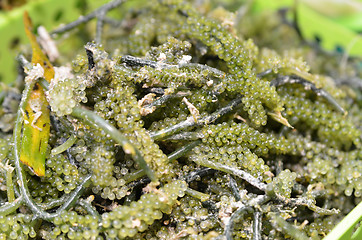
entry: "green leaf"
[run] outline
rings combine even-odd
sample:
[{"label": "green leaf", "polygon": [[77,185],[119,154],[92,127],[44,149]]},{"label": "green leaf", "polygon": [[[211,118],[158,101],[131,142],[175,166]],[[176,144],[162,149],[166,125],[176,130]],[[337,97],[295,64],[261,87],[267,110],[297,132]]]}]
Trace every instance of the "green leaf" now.
[{"label": "green leaf", "polygon": [[322,240],[349,240],[353,239],[353,240],[361,239],[362,234],[361,229],[361,225],[354,236],[353,234],[353,238],[351,236],[355,227],[362,219],[362,202],[360,202],[342,221],[338,223],[338,225]]}]

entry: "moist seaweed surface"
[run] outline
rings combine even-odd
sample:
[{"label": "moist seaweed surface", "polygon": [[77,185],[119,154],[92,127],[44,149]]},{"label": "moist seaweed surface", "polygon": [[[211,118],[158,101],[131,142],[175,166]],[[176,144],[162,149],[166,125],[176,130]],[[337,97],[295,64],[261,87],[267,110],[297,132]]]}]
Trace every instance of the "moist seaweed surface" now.
[{"label": "moist seaweed surface", "polygon": [[[0,239],[286,239],[322,239],[350,211],[360,202],[362,193],[361,132],[362,111],[361,60],[358,56],[347,57],[312,47],[302,40],[295,29],[283,23],[285,19],[276,13],[266,13],[256,16],[242,8],[232,12],[229,4],[217,5],[218,1],[197,1],[165,0],[137,1],[134,6],[119,0],[108,3],[93,13],[96,22],[89,22],[91,14],[54,31],[52,37],[60,42],[66,34],[69,39],[79,38],[79,32],[92,36],[79,49],[62,53],[54,63],[55,77],[48,83],[37,73],[39,66],[29,63],[30,54],[20,55],[19,62],[26,73],[21,73],[16,83],[3,88],[1,94],[0,131]],[[45,163],[45,176],[39,177],[19,161],[19,147],[23,138],[22,130],[25,105],[35,84],[40,84],[44,89],[50,112],[51,127]],[[111,18],[104,15],[112,9]]]}]

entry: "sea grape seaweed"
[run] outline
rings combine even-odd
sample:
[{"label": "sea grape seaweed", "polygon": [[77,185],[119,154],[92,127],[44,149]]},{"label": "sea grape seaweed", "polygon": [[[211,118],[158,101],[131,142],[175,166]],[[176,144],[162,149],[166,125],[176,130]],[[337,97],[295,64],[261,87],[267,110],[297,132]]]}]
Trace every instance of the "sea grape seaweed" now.
[{"label": "sea grape seaweed", "polygon": [[[64,33],[75,38],[73,31],[82,24],[96,40],[89,39],[76,51],[82,54],[62,53],[64,57],[55,63],[55,76],[50,84],[35,78],[25,84],[20,81],[12,86],[4,87],[1,94],[0,119],[0,239],[265,239],[321,239],[361,200],[362,191],[361,138],[361,85],[347,79],[362,80],[358,58],[347,58],[336,55],[331,56],[302,44],[294,29],[283,24],[277,14],[264,15],[257,19],[248,12],[233,12],[215,4],[219,1],[199,2],[177,0],[119,1],[111,2],[83,18],[53,31],[60,42]],[[44,177],[37,177],[25,166],[20,165],[18,144],[21,139],[22,110],[32,85],[37,81],[45,90],[51,114],[51,130]],[[37,68],[26,62],[29,56],[25,54],[20,60],[26,70]],[[120,16],[113,10],[111,19],[107,12],[116,7],[124,14]],[[89,20],[97,18],[96,29]],[[336,67],[343,58],[343,68]],[[252,19],[256,21],[254,27],[249,24]],[[11,121],[17,117],[15,127]]]}]

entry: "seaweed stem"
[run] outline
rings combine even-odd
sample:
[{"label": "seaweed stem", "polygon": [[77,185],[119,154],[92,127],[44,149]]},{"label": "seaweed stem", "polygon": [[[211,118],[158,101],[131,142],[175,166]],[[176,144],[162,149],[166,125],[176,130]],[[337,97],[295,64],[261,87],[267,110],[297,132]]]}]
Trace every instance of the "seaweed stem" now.
[{"label": "seaweed stem", "polygon": [[272,220],[271,222],[272,224],[277,230],[282,232],[288,235],[293,237],[293,239],[300,240],[305,240],[309,239],[304,232],[301,231],[291,224],[287,222],[281,217],[274,213],[275,214],[271,214]]},{"label": "seaweed stem", "polygon": [[262,213],[260,211],[256,210],[254,212],[253,230],[253,236],[252,240],[262,240],[261,233],[262,224],[261,226],[262,219]]},{"label": "seaweed stem", "polygon": [[184,140],[188,141],[192,140],[194,141],[203,138],[204,135],[202,133],[196,132],[181,132],[183,133],[176,134],[168,137],[162,140],[169,141],[175,141]]},{"label": "seaweed stem", "polygon": [[130,154],[140,167],[144,170],[147,175],[151,180],[156,183],[157,179],[152,169],[148,165],[142,156],[138,149],[137,149],[130,143],[126,137],[122,134],[112,125],[92,111],[85,109],[86,108],[75,107],[71,115],[77,118],[81,119],[88,124],[96,129],[101,129],[105,132],[114,140],[122,146],[125,153]]},{"label": "seaweed stem", "polygon": [[188,195],[200,200],[202,202],[206,201],[210,199],[210,196],[209,195],[195,190],[188,187],[185,192]]},{"label": "seaweed stem", "polygon": [[227,173],[237,176],[241,178],[260,190],[262,191],[266,191],[267,184],[261,182],[250,174],[240,169],[235,168],[219,163],[210,161],[206,159],[201,159],[203,160],[194,160],[196,163],[202,166],[207,167],[221,171]]},{"label": "seaweed stem", "polygon": [[82,194],[85,189],[85,188],[90,182],[90,180],[92,176],[90,173],[89,175],[85,176],[82,182],[71,192],[69,196],[61,207],[56,211],[56,215],[52,216],[54,217],[61,213],[61,211],[66,210],[73,206]]},{"label": "seaweed stem", "polygon": [[252,207],[256,207],[259,205],[260,205],[269,200],[269,199],[270,198],[265,195],[260,195],[256,197],[247,202],[246,204],[242,204],[231,216],[228,223],[225,227],[225,232],[224,234],[227,240],[233,240],[232,235],[235,221],[237,221],[246,211],[250,212],[254,210],[253,209]]},{"label": "seaweed stem", "polygon": [[204,176],[212,174],[216,172],[216,170],[215,169],[207,168],[201,168],[203,169],[196,170],[192,172],[191,172],[184,177],[184,180],[188,183],[193,181]]},{"label": "seaweed stem", "polygon": [[202,142],[198,140],[199,141],[195,141],[183,146],[175,151],[168,155],[169,162],[171,162],[179,158],[191,150],[196,146]]},{"label": "seaweed stem", "polygon": [[127,184],[136,180],[144,176],[145,175],[145,171],[142,169],[138,169],[140,170],[137,170],[126,175],[125,180],[126,184]]},{"label": "seaweed stem", "polygon": [[43,203],[39,204],[40,207],[44,210],[48,210],[58,206],[62,205],[69,196],[69,194],[63,194],[60,198],[49,201],[51,202]]},{"label": "seaweed stem", "polygon": [[309,208],[311,210],[321,215],[334,215],[340,213],[340,210],[332,208],[333,209],[325,209],[317,206],[314,199],[309,199],[305,197],[293,198],[286,198],[278,194],[276,194],[276,196],[278,200],[283,202],[285,205],[300,206],[305,206]]},{"label": "seaweed stem", "polygon": [[238,105],[242,102],[242,98],[241,97],[233,100],[226,106],[222,108],[207,116],[200,119],[196,122],[193,116],[189,116],[186,120],[167,128],[154,132],[150,132],[150,136],[155,140],[159,140],[174,134],[188,127],[195,126],[195,125],[200,126],[205,124],[209,124],[213,122],[217,119],[226,114],[230,112]]},{"label": "seaweed stem", "polygon": [[237,209],[231,216],[229,220],[229,222],[225,227],[225,236],[227,240],[231,240],[233,239],[232,235],[235,221],[239,218],[244,214],[244,212],[248,211],[252,211],[252,208],[249,206],[243,205]]},{"label": "seaweed stem", "polygon": [[100,11],[97,19],[96,29],[96,33],[95,42],[99,44],[101,43],[102,34],[103,30],[104,22],[104,18],[108,10],[102,10],[104,11]]},{"label": "seaweed stem", "polygon": [[87,211],[90,215],[95,216],[100,220],[100,216],[98,212],[92,205],[88,200],[83,199],[79,199],[77,202],[77,204],[78,204]]},{"label": "seaweed stem", "polygon": [[23,54],[20,54],[17,56],[17,60],[20,64],[22,68],[29,68],[31,67],[31,63],[27,60]]},{"label": "seaweed stem", "polygon": [[73,133],[68,139],[68,140],[59,146],[55,148],[52,149],[51,152],[52,155],[56,155],[61,153],[67,150],[68,149],[74,144],[77,139],[75,135]]},{"label": "seaweed stem", "polygon": [[[64,120],[62,123],[63,118],[56,119],[54,115],[52,114],[50,114],[50,117],[51,125],[55,131],[55,132],[59,133],[60,131],[60,124],[63,124],[63,127],[67,128],[68,132],[72,132],[70,127],[69,129],[65,124],[64,126]],[[75,165],[75,161],[76,162],[70,151],[70,147],[72,146],[69,146],[65,151],[70,163],[73,165]],[[66,139],[63,137],[60,138],[62,144],[61,145],[65,143]],[[41,84],[41,80],[40,83],[40,85],[44,86]],[[48,89],[44,87],[42,87],[45,89]]]},{"label": "seaweed stem", "polygon": [[[182,156],[188,152],[193,148],[202,142],[200,141],[196,141],[191,143],[190,143],[176,150],[170,154],[168,156],[169,162],[173,162],[172,161],[177,159]],[[125,179],[127,184],[145,175],[145,171],[142,169],[141,169],[127,175]]]},{"label": "seaweed stem", "polygon": [[12,168],[7,168],[6,178],[7,190],[7,194],[8,200],[9,202],[13,202],[15,199],[14,190],[13,186],[14,187],[12,178],[13,176],[13,172],[14,168],[10,167]]},{"label": "seaweed stem", "polygon": [[110,17],[104,16],[103,21],[108,24],[115,28],[118,28],[122,26],[122,21],[111,18]]},{"label": "seaweed stem", "polygon": [[15,211],[20,207],[23,202],[23,196],[20,196],[20,197],[11,202],[6,203],[0,207],[0,216],[5,216]]},{"label": "seaweed stem", "polygon": [[99,17],[100,14],[104,12],[107,12],[114,8],[118,7],[120,5],[126,1],[124,0],[115,0],[113,1],[103,5],[89,14],[88,15],[79,17],[78,19],[70,23],[58,28],[51,32],[51,35],[62,33],[70,30],[74,28],[83,23],[89,22],[91,20],[96,17]]},{"label": "seaweed stem", "polygon": [[6,182],[7,196],[8,202],[13,202],[15,199],[14,189],[13,178],[12,180],[14,168],[10,165],[7,163],[5,163],[5,166],[1,161],[0,163],[0,168],[5,170],[6,172]]},{"label": "seaweed stem", "polygon": [[257,77],[260,78],[261,78],[273,72],[273,70],[271,69],[266,69],[266,70],[257,74]]},{"label": "seaweed stem", "polygon": [[235,197],[235,198],[236,201],[240,201],[241,199],[239,191],[237,184],[235,180],[232,176],[229,175],[229,185],[234,197]]},{"label": "seaweed stem", "polygon": [[183,97],[191,95],[191,92],[179,92],[175,94],[166,94],[160,97],[153,102],[147,105],[143,106],[143,108],[148,108],[157,107],[162,105],[168,101],[169,99],[174,98]]},{"label": "seaweed stem", "polygon": [[338,103],[330,94],[323,89],[321,88],[317,88],[314,83],[311,82],[300,76],[283,76],[275,79],[271,81],[270,85],[273,86],[280,86],[286,84],[301,84],[307,90],[311,90],[318,96],[320,96],[324,98],[340,112],[346,115],[347,113]]},{"label": "seaweed stem", "polygon": [[196,63],[184,63],[176,65],[172,64],[168,64],[163,62],[159,62],[150,60],[147,60],[129,55],[126,55],[121,57],[120,61],[130,66],[140,66],[138,67],[148,66],[154,68],[164,69],[177,68],[189,68],[187,69],[194,68],[200,70],[200,71],[205,70],[209,71],[215,75],[216,77],[223,78],[227,75],[222,71],[216,68],[211,67],[207,65]]}]

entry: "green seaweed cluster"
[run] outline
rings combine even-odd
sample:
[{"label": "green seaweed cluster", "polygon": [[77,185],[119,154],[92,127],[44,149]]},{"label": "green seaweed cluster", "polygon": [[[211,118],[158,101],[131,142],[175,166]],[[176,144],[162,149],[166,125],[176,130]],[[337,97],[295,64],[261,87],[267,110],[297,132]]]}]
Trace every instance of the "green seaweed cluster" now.
[{"label": "green seaweed cluster", "polygon": [[[180,0],[152,0],[128,12],[119,23],[104,27],[102,44],[92,42],[85,44],[85,52],[73,58],[71,66],[63,58],[55,70],[55,77],[49,85],[39,80],[45,89],[51,112],[52,124],[44,177],[37,177],[26,167],[21,167],[18,157],[18,146],[21,136],[22,107],[34,83],[19,84],[4,88],[1,94],[0,123],[0,239],[227,239],[321,239],[362,199],[362,169],[361,88],[332,79],[362,78],[358,59],[348,59],[342,74],[331,67],[339,63],[341,56],[331,57],[301,43],[294,29],[284,26],[276,15],[267,16],[272,20],[256,30],[245,26],[252,17],[245,14],[240,18],[223,8],[214,9],[210,3],[198,4]],[[293,36],[293,46],[283,45],[283,35]],[[34,66],[23,64],[29,73]]]}]

